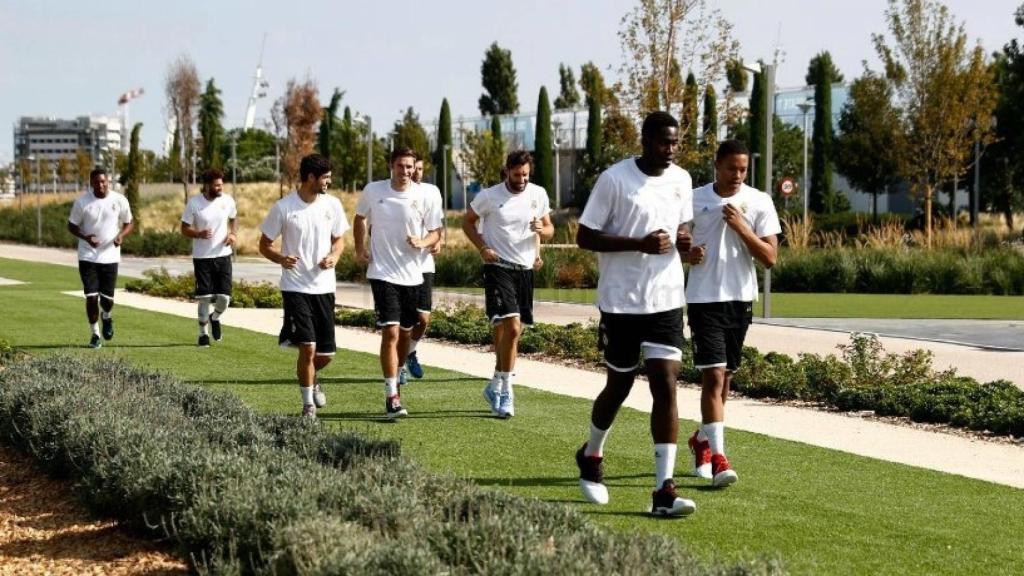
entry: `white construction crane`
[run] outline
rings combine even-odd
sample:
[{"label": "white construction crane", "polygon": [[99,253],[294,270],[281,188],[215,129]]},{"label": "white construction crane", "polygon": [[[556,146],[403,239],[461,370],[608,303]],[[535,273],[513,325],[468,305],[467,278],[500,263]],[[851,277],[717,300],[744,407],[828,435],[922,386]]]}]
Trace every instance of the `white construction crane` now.
[{"label": "white construction crane", "polygon": [[258,65],[255,72],[252,92],[249,98],[244,123],[244,130],[249,130],[253,128],[255,119],[255,108],[257,100],[266,97],[269,84],[262,76],[262,63],[266,39],[266,33],[264,36]]},{"label": "white construction crane", "polygon": [[127,154],[129,147],[129,139],[131,128],[129,121],[129,102],[144,95],[144,90],[142,87],[126,92],[120,95],[117,102],[120,109],[121,124],[121,144],[122,152]]}]

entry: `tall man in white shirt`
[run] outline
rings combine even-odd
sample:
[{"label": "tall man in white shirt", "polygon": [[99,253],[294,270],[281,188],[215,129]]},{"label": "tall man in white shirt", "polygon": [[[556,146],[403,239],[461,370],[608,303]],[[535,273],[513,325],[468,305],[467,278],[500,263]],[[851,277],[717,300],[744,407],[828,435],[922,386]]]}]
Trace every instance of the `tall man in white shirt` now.
[{"label": "tall man in white shirt", "polygon": [[99,320],[102,316],[102,335],[105,340],[111,340],[114,334],[112,312],[122,242],[133,229],[131,209],[124,195],[109,190],[107,174],[103,168],[96,168],[90,172],[91,190],[78,197],[73,204],[68,221],[68,231],[78,238],[78,250],[79,271],[86,298],[86,310],[91,329],[90,348],[101,348]]},{"label": "tall man in white shirt", "polygon": [[[357,260],[368,267],[367,275],[373,293],[377,325],[381,330],[380,362],[385,384],[385,416],[390,419],[407,416],[407,411],[401,404],[399,385],[399,367],[408,357],[412,331],[418,323],[417,303],[423,279],[421,253],[432,248],[440,239],[440,211],[432,209],[429,197],[413,180],[416,153],[408,148],[398,148],[390,155],[391,179],[369,183],[364,189],[357,206],[353,225]],[[366,244],[368,227],[373,227],[368,249]]]},{"label": "tall man in white shirt", "polygon": [[506,177],[504,181],[477,194],[464,216],[462,228],[483,259],[486,315],[493,325],[496,357],[496,372],[482,393],[494,414],[507,419],[514,415],[513,379],[519,339],[524,325],[533,324],[534,266],[539,257],[538,238],[549,239],[554,233],[548,196],[543,188],[528,182],[533,164],[529,153],[520,149],[509,154],[505,166]]},{"label": "tall man in white shirt", "polygon": [[609,495],[603,481],[603,446],[615,416],[631,389],[642,357],[653,399],[650,426],[654,444],[655,478],[651,512],[655,516],[684,516],[696,511],[694,502],[677,496],[673,478],[678,430],[676,389],[683,344],[684,272],[682,260],[689,249],[688,223],[692,220],[692,183],[690,174],[672,162],[679,145],[678,122],[666,112],[653,112],[645,118],[642,128],[642,156],[621,161],[601,174],[580,217],[577,241],[579,247],[599,253],[598,306],[601,312],[599,339],[607,367],[607,384],[593,404],[588,440],[576,453],[581,491],[588,502],[607,504]]},{"label": "tall man in white shirt", "polygon": [[[344,248],[343,234],[350,228],[341,201],[327,193],[331,180],[331,166],[328,160],[319,154],[310,154],[300,161],[300,185],[297,190],[276,202],[261,225],[260,254],[282,267],[281,285],[284,308],[284,319],[279,341],[282,346],[298,347],[297,374],[303,406],[302,416],[315,418],[317,409],[326,405],[326,397],[315,374],[329,364],[336,351],[334,317],[336,283],[334,268]],[[273,242],[281,236],[281,249],[274,249]]]},{"label": "tall man in white shirt", "polygon": [[408,355],[405,361],[406,368],[412,377],[418,379],[423,377],[424,373],[417,354],[417,345],[426,333],[432,309],[432,293],[435,271],[434,255],[438,254],[443,246],[445,229],[444,224],[443,203],[440,191],[435,185],[422,182],[424,170],[424,162],[423,158],[416,158],[412,179],[423,191],[427,198],[429,210],[435,212],[442,223],[440,240],[431,247],[421,251],[421,266],[423,277],[423,282],[419,287],[417,304],[418,322],[412,331]]},{"label": "tall man in white shirt", "polygon": [[[195,283],[195,298],[198,303],[198,318],[199,328],[198,347],[210,347],[211,331],[213,340],[220,341],[222,337],[220,318],[229,306],[232,292],[232,250],[237,238],[237,212],[234,198],[223,194],[223,173],[215,168],[204,172],[202,193],[189,199],[181,218],[181,233],[192,240]],[[211,303],[214,310],[210,313]]]},{"label": "tall man in white shirt", "polygon": [[775,264],[777,256],[777,237],[781,229],[774,203],[768,194],[745,185],[750,151],[739,140],[725,140],[717,148],[715,164],[716,181],[694,191],[693,244],[689,252],[690,276],[686,291],[695,365],[702,373],[701,427],[688,441],[694,455],[695,475],[712,480],[712,486],[725,487],[737,481],[738,477],[724,454],[724,408],[733,376],[740,367],[745,336],[752,319],[752,306],[759,296],[754,259],[769,269]]}]

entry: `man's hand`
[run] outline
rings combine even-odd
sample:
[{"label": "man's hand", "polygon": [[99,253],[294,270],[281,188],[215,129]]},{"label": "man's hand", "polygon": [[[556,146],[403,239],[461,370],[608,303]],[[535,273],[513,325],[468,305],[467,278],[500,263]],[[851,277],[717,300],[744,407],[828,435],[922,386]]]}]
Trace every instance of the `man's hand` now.
[{"label": "man's hand", "polygon": [[541,233],[543,229],[543,222],[535,217],[531,220],[530,227],[531,232],[536,233]]},{"label": "man's hand", "polygon": [[439,241],[430,248],[430,254],[435,255],[439,254],[441,251],[443,242]]},{"label": "man's hand", "polygon": [[693,246],[689,249],[688,258],[688,263],[692,265],[699,265],[703,263],[706,253],[706,245],[697,246]]},{"label": "man's hand", "polygon": [[489,247],[485,247],[480,250],[481,256],[486,263],[494,263],[498,261],[499,257],[496,251]]},{"label": "man's hand", "polygon": [[670,252],[672,245],[669,234],[664,230],[659,229],[650,233],[642,239],[640,251],[649,254],[664,254]]},{"label": "man's hand", "polygon": [[196,231],[196,237],[203,239],[210,239],[213,235],[213,231],[210,229],[206,229],[204,230],[200,230]]},{"label": "man's hand", "polygon": [[356,262],[362,266],[365,266],[369,264],[371,258],[369,253],[366,249],[356,250]]},{"label": "man's hand", "polygon": [[231,232],[233,233],[229,233],[224,242],[225,246],[232,246],[237,242],[237,238],[235,233]]},{"label": "man's hand", "polygon": [[300,260],[299,256],[292,255],[288,255],[283,258],[280,263],[281,267],[289,270],[294,269]]},{"label": "man's hand", "polygon": [[692,243],[692,237],[688,229],[683,228],[677,231],[676,240],[677,249],[683,252],[687,252],[690,250]]},{"label": "man's hand", "polygon": [[116,246],[120,247],[124,241],[124,237],[120,234],[118,234],[113,240],[113,244]]},{"label": "man's hand", "polygon": [[739,233],[748,227],[746,220],[743,217],[743,215],[739,208],[731,204],[726,204],[723,208],[723,219],[730,228]]},{"label": "man's hand", "polygon": [[318,264],[320,268],[326,270],[334,267],[337,263],[337,258],[331,254],[327,254]]},{"label": "man's hand", "polygon": [[544,263],[543,259],[538,255],[535,259],[533,265],[533,269],[536,271],[540,270],[543,267]]},{"label": "man's hand", "polygon": [[422,249],[426,244],[423,238],[418,237],[411,235],[407,235],[407,242],[409,246],[415,249]]},{"label": "man's hand", "polygon": [[100,244],[99,240],[97,239],[96,235],[91,234],[84,237],[84,240],[93,248],[97,248]]}]

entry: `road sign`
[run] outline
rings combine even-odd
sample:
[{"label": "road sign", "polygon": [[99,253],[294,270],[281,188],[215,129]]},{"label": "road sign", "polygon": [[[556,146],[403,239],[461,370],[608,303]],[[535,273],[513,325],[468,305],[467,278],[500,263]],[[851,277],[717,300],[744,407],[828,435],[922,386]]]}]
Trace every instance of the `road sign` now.
[{"label": "road sign", "polygon": [[786,177],[781,180],[778,185],[778,191],[783,197],[788,198],[796,193],[797,187],[796,181],[790,177]]}]

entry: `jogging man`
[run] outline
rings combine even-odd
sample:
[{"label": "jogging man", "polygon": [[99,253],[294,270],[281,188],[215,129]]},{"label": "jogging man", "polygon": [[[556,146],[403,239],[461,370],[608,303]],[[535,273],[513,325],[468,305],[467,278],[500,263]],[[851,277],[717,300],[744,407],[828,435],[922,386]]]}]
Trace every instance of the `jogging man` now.
[{"label": "jogging man", "polygon": [[[260,254],[282,267],[281,286],[284,308],[284,321],[278,342],[283,346],[298,347],[297,374],[303,406],[302,416],[316,418],[316,409],[326,405],[326,397],[316,377],[317,372],[329,364],[336,350],[334,320],[336,282],[334,268],[344,248],[343,234],[350,228],[341,202],[327,193],[331,182],[331,165],[326,158],[316,153],[302,158],[300,165],[300,185],[297,190],[276,202],[261,225]],[[273,248],[273,242],[281,236],[281,250]]]},{"label": "jogging man", "polygon": [[[195,281],[195,297],[198,303],[199,347],[209,347],[211,335],[214,341],[220,341],[222,337],[220,318],[230,304],[232,289],[232,251],[237,239],[237,213],[234,198],[223,195],[223,173],[215,168],[203,172],[203,184],[202,193],[189,199],[181,218],[181,233],[192,240],[192,251]],[[211,303],[214,310],[210,313]]]},{"label": "jogging man", "polygon": [[102,335],[104,340],[110,341],[114,335],[112,312],[122,243],[133,228],[131,209],[124,195],[109,190],[107,174],[103,168],[96,168],[90,172],[91,190],[78,197],[73,204],[68,221],[68,231],[79,239],[78,250],[79,271],[86,299],[86,314],[91,327],[90,348],[101,348],[99,320],[102,319]]},{"label": "jogging man", "polygon": [[[391,179],[369,183],[364,189],[356,209],[354,232],[357,261],[368,266],[367,276],[373,293],[377,327],[381,329],[380,361],[385,385],[385,416],[390,419],[406,416],[408,411],[401,405],[399,385],[399,366],[408,358],[412,332],[419,320],[417,310],[421,286],[424,281],[422,270],[422,251],[431,249],[440,239],[441,218],[440,211],[432,208],[432,200],[413,180],[416,156],[410,148],[397,148],[390,155]],[[372,227],[369,249],[365,246],[368,227]]]},{"label": "jogging man", "polygon": [[702,373],[701,428],[688,440],[695,459],[695,475],[711,479],[713,486],[722,487],[737,482],[738,476],[731,468],[724,449],[724,408],[733,376],[740,366],[745,335],[752,319],[752,303],[759,298],[754,258],[769,269],[775,264],[777,256],[777,235],[782,231],[771,196],[745,185],[749,159],[748,148],[739,140],[725,140],[717,148],[715,164],[715,182],[695,190],[693,240],[689,253],[691,268],[686,294],[695,365]]},{"label": "jogging man", "polygon": [[599,253],[598,306],[600,310],[599,341],[607,367],[607,384],[593,404],[588,440],[576,453],[581,490],[587,501],[603,505],[610,499],[603,481],[603,446],[618,410],[628,395],[643,360],[653,401],[650,424],[654,445],[655,479],[651,513],[657,516],[683,516],[696,511],[694,502],[677,496],[673,478],[678,430],[676,383],[683,347],[684,270],[682,260],[690,246],[687,224],[692,220],[692,183],[690,174],[672,162],[679,145],[678,122],[666,112],[653,112],[645,118],[642,128],[642,156],[618,162],[600,175],[579,222],[578,247]]},{"label": "jogging man", "polygon": [[495,373],[482,392],[493,414],[507,419],[514,416],[514,371],[519,341],[524,325],[533,325],[534,266],[539,257],[537,238],[550,239],[554,233],[548,196],[543,188],[529,182],[533,164],[531,154],[519,149],[507,155],[504,181],[477,194],[464,216],[462,227],[470,241],[476,246],[483,260],[486,314],[492,325],[496,356]]},{"label": "jogging man", "polygon": [[434,255],[439,253],[443,244],[444,223],[443,204],[440,191],[435,185],[422,182],[424,170],[424,160],[418,157],[414,164],[412,179],[421,189],[427,198],[429,211],[436,211],[436,216],[442,223],[440,240],[430,248],[421,251],[421,266],[423,281],[419,289],[417,303],[418,322],[412,331],[408,354],[405,364],[409,374],[417,379],[422,378],[424,374],[423,369],[419,362],[416,349],[419,342],[424,336],[428,326],[432,308],[432,293],[435,271]]}]

